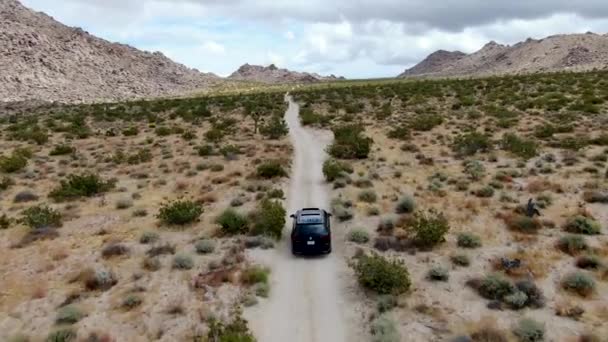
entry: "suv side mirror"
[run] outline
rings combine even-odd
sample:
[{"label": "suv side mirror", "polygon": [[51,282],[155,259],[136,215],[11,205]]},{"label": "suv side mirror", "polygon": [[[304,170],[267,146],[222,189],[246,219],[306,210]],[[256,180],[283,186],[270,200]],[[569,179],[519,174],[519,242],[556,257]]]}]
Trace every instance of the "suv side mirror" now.
[{"label": "suv side mirror", "polygon": [[295,218],[295,216],[296,215],[292,214],[291,213],[290,218]]},{"label": "suv side mirror", "polygon": [[327,213],[328,218],[329,217],[330,217],[334,216],[330,213]]}]

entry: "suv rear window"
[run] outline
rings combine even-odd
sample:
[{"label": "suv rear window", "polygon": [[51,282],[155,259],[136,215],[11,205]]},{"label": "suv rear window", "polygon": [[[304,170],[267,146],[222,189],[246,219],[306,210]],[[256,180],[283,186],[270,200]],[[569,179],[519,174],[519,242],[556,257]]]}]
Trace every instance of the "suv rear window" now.
[{"label": "suv rear window", "polygon": [[297,225],[296,230],[297,234],[318,234],[323,235],[329,233],[323,224],[304,224],[302,225]]}]

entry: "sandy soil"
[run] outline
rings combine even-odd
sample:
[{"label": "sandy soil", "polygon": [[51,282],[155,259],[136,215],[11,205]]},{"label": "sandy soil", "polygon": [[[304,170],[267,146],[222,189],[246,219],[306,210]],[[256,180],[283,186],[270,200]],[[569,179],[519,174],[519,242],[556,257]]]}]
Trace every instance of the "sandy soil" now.
[{"label": "sandy soil", "polygon": [[[253,251],[251,256],[256,262],[269,266],[272,271],[271,284],[272,288],[269,300],[244,312],[255,335],[260,342],[279,341],[357,341],[363,338],[357,320],[353,299],[355,290],[348,287],[350,275],[344,256],[344,234],[340,226],[333,226],[333,253],[327,256],[315,258],[293,257],[290,251],[289,235],[290,231],[286,229],[282,243],[273,251]],[[288,202],[288,215],[304,207],[314,207],[329,208],[329,191],[322,174],[322,165],[326,157],[325,148],[332,140],[332,132],[304,129],[299,122],[299,106],[288,97],[290,105],[286,115],[295,152]]]}]

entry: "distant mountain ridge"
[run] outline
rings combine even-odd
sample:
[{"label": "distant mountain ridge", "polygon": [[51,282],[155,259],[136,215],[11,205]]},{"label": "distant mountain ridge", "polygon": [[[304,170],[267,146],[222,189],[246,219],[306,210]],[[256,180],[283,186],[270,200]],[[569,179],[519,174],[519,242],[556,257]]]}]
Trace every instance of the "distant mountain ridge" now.
[{"label": "distant mountain ridge", "polygon": [[257,65],[244,64],[237,70],[228,77],[228,79],[237,80],[244,80],[271,84],[294,83],[312,83],[337,80],[344,80],[344,77],[339,77],[332,75],[326,77],[313,73],[291,71],[287,69],[279,68],[276,65],[272,64],[266,67]]},{"label": "distant mountain ridge", "polygon": [[217,76],[200,72],[172,61],[159,52],[152,53],[139,50],[127,45],[112,43],[94,36],[78,28],[74,28],[63,25],[44,13],[34,11],[23,6],[16,0],[0,0],[0,101],[6,102],[11,101],[39,100],[69,102],[88,102],[104,100],[119,100],[176,95],[204,88],[221,81]]},{"label": "distant mountain ridge", "polygon": [[440,50],[430,55],[423,61],[398,76],[399,78],[418,77],[491,76],[489,75],[523,74],[545,72],[572,71],[588,71],[608,68],[608,35],[589,33],[583,34],[555,35],[540,40],[530,39],[511,46],[498,44],[492,40],[478,51],[470,54],[465,54],[459,51],[451,52]]}]

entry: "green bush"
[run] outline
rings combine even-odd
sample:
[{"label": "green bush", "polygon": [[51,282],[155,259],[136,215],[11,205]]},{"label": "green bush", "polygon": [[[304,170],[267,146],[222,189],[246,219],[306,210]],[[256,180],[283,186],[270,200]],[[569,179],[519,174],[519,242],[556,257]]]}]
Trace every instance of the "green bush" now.
[{"label": "green bush", "polygon": [[373,140],[363,135],[364,130],[362,126],[358,125],[347,125],[345,126],[338,127],[333,130],[335,138],[334,142],[328,149],[329,154],[334,157],[340,159],[366,159],[371,150],[371,147]]},{"label": "green bush", "polygon": [[2,191],[6,190],[10,187],[16,183],[9,177],[3,177],[0,181],[0,191]]},{"label": "green bush", "polygon": [[192,258],[188,255],[176,255],[173,260],[172,266],[174,269],[183,270],[189,270],[193,268],[194,266],[194,262]]},{"label": "green bush", "polygon": [[203,210],[200,204],[191,201],[183,200],[177,200],[163,205],[160,209],[159,213],[156,217],[166,224],[173,225],[185,225],[197,221],[203,212]]},{"label": "green bush", "polygon": [[195,249],[198,254],[207,254],[212,253],[215,249],[215,243],[211,240],[199,240],[195,245]]},{"label": "green bush", "polygon": [[458,136],[455,140],[453,146],[454,151],[459,155],[466,156],[472,156],[479,152],[486,152],[491,150],[493,146],[492,142],[488,136],[477,132],[472,132],[464,135]]},{"label": "green bush", "polygon": [[136,126],[132,126],[123,130],[122,133],[125,136],[136,136],[139,134],[139,130]]},{"label": "green bush", "polygon": [[377,200],[377,194],[372,190],[365,190],[361,192],[360,192],[358,196],[358,199],[363,202],[370,203],[375,203]]},{"label": "green bush", "polygon": [[155,132],[157,135],[162,137],[170,135],[173,133],[171,129],[165,126],[162,126],[155,129]]},{"label": "green bush", "polygon": [[213,154],[213,146],[208,144],[206,145],[196,147],[196,150],[199,156],[209,156]]},{"label": "green bush", "polygon": [[377,308],[379,313],[384,313],[389,311],[396,307],[398,305],[398,301],[396,297],[392,295],[382,295],[378,297],[377,304]]},{"label": "green bush", "polygon": [[446,268],[437,266],[439,267],[434,267],[429,270],[427,276],[428,279],[432,281],[447,281],[449,278],[449,272]]},{"label": "green bush", "polygon": [[287,173],[284,169],[282,165],[281,161],[275,160],[271,160],[273,161],[268,161],[261,164],[257,167],[257,176],[261,178],[268,179],[279,177],[286,177]]},{"label": "green bush", "polygon": [[544,326],[540,323],[528,318],[525,318],[520,320],[516,327],[514,328],[513,332],[520,342],[536,342],[544,340],[545,330]]},{"label": "green bush", "polygon": [[277,115],[273,115],[269,122],[265,124],[260,127],[260,133],[270,139],[278,139],[288,134],[289,130],[287,125],[283,117]]},{"label": "green bush", "polygon": [[62,215],[57,211],[47,206],[36,206],[27,209],[22,212],[22,217],[20,221],[21,223],[26,225],[33,229],[48,228],[57,228],[62,226]]},{"label": "green bush", "polygon": [[278,240],[281,238],[286,221],[285,217],[286,215],[286,211],[280,202],[267,199],[264,199],[258,206],[258,207],[253,214],[253,226],[252,233],[255,235],[263,235],[272,237]]},{"label": "green bush", "polygon": [[457,243],[459,247],[466,248],[476,248],[481,247],[481,239],[479,236],[472,233],[460,233],[457,238]]},{"label": "green bush", "polygon": [[566,223],[565,230],[569,232],[578,234],[595,235],[600,234],[601,228],[600,223],[590,218],[579,215],[572,218]]},{"label": "green bush", "polygon": [[214,319],[212,319],[208,322],[209,328],[206,341],[223,342],[256,342],[255,338],[250,332],[246,321],[242,319],[240,314],[238,314],[231,323],[225,324]]},{"label": "green bush", "polygon": [[523,215],[513,215],[505,219],[507,225],[509,229],[520,232],[530,234],[536,233],[542,226],[539,220]]},{"label": "green bush", "polygon": [[13,152],[10,156],[0,156],[0,171],[7,173],[14,173],[26,167],[28,162],[26,157],[18,153]]},{"label": "green bush", "polygon": [[558,244],[558,248],[564,252],[568,254],[573,255],[580,253],[582,251],[587,250],[588,246],[584,238],[578,235],[567,235],[569,236],[564,236],[559,239]]},{"label": "green bush", "polygon": [[489,275],[482,279],[477,288],[478,293],[483,297],[487,299],[496,300],[503,300],[504,297],[511,294],[515,292],[515,287],[506,279],[499,275]]},{"label": "green bush", "polygon": [[338,161],[332,158],[325,160],[323,167],[323,173],[325,177],[326,181],[331,182],[335,181],[337,179],[342,177],[346,173],[352,173],[353,171],[351,166],[343,162]]},{"label": "green bush", "polygon": [[160,240],[160,237],[158,233],[152,232],[144,232],[140,237],[139,242],[142,244],[149,244],[154,243]]},{"label": "green bush", "polygon": [[478,181],[482,179],[485,175],[486,170],[484,166],[480,161],[476,160],[472,160],[465,163],[464,168],[464,173],[470,177],[468,178],[474,181]]},{"label": "green bush", "polygon": [[63,145],[57,145],[50,151],[49,155],[52,156],[56,156],[67,155],[71,154],[75,152],[75,148],[71,146],[66,144],[61,144]]},{"label": "green bush", "polygon": [[253,266],[243,271],[241,278],[244,284],[249,285],[253,285],[261,283],[267,284],[269,280],[270,270],[259,266]]},{"label": "green bush", "polygon": [[354,242],[360,244],[364,244],[370,241],[369,233],[363,229],[354,229],[349,232],[348,239],[349,241]]},{"label": "green bush", "polygon": [[408,127],[403,125],[401,126],[397,126],[390,130],[387,136],[392,139],[403,140],[408,140],[410,137],[410,131]]},{"label": "green bush", "polygon": [[139,296],[134,294],[130,294],[123,300],[121,305],[124,309],[129,310],[130,310],[139,306],[143,303],[143,299]]},{"label": "green bush", "polygon": [[408,270],[402,262],[395,260],[390,261],[377,254],[370,255],[363,255],[357,259],[353,266],[360,285],[367,289],[374,291],[380,294],[392,294],[397,295],[408,291],[411,285]]},{"label": "green bush", "polygon": [[410,125],[413,130],[420,131],[429,131],[443,123],[443,119],[440,115],[434,114],[428,114],[426,115],[419,115],[415,116]]},{"label": "green bush", "polygon": [[514,134],[509,133],[504,135],[501,141],[501,145],[503,149],[508,151],[519,157],[525,159],[529,159],[535,157],[538,153],[538,146],[534,141],[530,140],[523,139]]},{"label": "green bush", "polygon": [[88,174],[76,175],[69,175],[67,180],[62,180],[60,186],[52,191],[49,196],[57,201],[70,200],[76,199],[82,197],[91,197],[95,195],[109,191],[115,186],[115,181],[104,181],[98,176],[89,172]]},{"label": "green bush", "polygon": [[515,310],[517,310],[521,309],[525,307],[528,301],[528,297],[527,294],[522,291],[517,290],[511,294],[507,295],[503,298],[504,302],[510,307]]},{"label": "green bush", "polygon": [[238,234],[244,234],[248,232],[249,227],[247,218],[236,211],[236,210],[230,208],[225,210],[217,217],[216,222],[218,224],[221,226],[222,230],[225,234],[233,235]]},{"label": "green bush", "polygon": [[11,225],[12,221],[6,214],[2,214],[1,216],[0,214],[0,230],[8,229]]},{"label": "green bush", "polygon": [[81,320],[85,315],[83,312],[76,307],[71,305],[67,305],[69,306],[62,307],[58,312],[55,322],[58,324],[74,324]]},{"label": "green bush", "polygon": [[45,341],[48,342],[66,342],[75,341],[77,338],[77,333],[74,329],[70,328],[65,328],[63,329],[57,330],[50,333],[47,337]]},{"label": "green bush", "polygon": [[407,214],[412,213],[415,211],[416,205],[415,200],[412,196],[408,195],[404,195],[399,201],[396,207],[396,212],[399,214]]},{"label": "green bush", "polygon": [[593,293],[596,287],[594,279],[590,276],[584,273],[578,271],[573,273],[569,274],[562,279],[561,284],[564,289],[568,291],[576,293],[582,297],[586,297]]},{"label": "green bush", "polygon": [[372,342],[399,342],[401,339],[395,323],[392,319],[385,315],[381,315],[381,316],[372,321],[371,328]]},{"label": "green bush", "polygon": [[415,234],[414,240],[419,246],[426,247],[432,247],[446,240],[444,237],[449,230],[449,223],[447,219],[443,214],[432,209],[425,213],[421,212],[415,213],[413,219],[408,228]]},{"label": "green bush", "polygon": [[450,259],[454,265],[467,267],[468,266],[470,265],[470,259],[467,255],[463,254],[457,254],[451,256]]},{"label": "green bush", "polygon": [[477,189],[474,194],[478,197],[483,198],[489,198],[494,196],[495,190],[490,186],[485,186],[485,187]]}]

